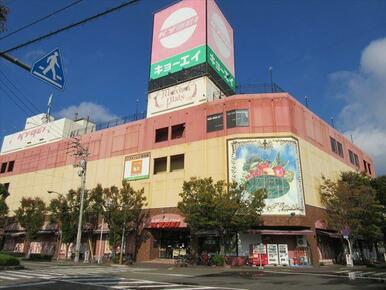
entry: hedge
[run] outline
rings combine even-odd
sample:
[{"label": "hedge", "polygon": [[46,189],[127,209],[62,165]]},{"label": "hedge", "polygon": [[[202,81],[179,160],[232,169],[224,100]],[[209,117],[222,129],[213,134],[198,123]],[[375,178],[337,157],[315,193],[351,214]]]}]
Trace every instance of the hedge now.
[{"label": "hedge", "polygon": [[20,265],[20,263],[18,259],[12,256],[5,254],[0,254],[0,266],[16,266]]}]

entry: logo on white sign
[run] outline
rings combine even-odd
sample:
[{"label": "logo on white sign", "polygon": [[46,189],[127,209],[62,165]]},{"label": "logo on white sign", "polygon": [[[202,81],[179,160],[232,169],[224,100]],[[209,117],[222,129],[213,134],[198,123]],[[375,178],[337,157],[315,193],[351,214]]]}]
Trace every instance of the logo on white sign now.
[{"label": "logo on white sign", "polygon": [[230,50],[231,44],[231,40],[226,26],[222,19],[217,13],[213,13],[211,16],[210,26],[212,35],[221,55],[226,58],[229,58],[231,54],[231,48]]},{"label": "logo on white sign", "polygon": [[194,33],[197,27],[198,17],[197,12],[193,8],[185,7],[177,10],[167,17],[162,26],[159,33],[158,37],[162,45],[166,48],[175,48],[181,45],[187,41]]}]

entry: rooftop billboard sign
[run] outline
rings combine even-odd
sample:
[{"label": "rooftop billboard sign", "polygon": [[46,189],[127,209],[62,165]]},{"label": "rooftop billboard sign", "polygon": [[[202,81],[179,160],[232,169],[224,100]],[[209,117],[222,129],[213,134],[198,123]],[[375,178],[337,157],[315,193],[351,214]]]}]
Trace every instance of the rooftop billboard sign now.
[{"label": "rooftop billboard sign", "polygon": [[177,72],[186,69],[205,63],[208,63],[227,85],[233,90],[235,89],[234,73],[235,75],[234,64],[233,30],[218,7],[214,0],[183,0],[154,14],[154,19],[150,74],[150,80],[155,80]]}]

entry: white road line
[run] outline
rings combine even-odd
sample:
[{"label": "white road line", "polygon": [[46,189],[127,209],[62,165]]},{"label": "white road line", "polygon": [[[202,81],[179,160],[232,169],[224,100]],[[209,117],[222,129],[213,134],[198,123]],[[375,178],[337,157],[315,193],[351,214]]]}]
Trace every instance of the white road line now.
[{"label": "white road line", "polygon": [[[292,272],[274,271],[264,270],[264,272],[273,273],[273,274],[278,273],[278,274],[297,275],[315,276],[326,277],[331,277],[348,278],[348,276],[344,276],[335,274],[328,274],[318,273],[302,272],[304,273]],[[383,280],[383,278],[373,277],[366,277],[356,276],[356,279],[362,279],[379,280]]]},{"label": "white road line", "polygon": [[18,278],[6,276],[4,276],[0,274],[0,281],[1,279],[6,280],[18,280]]},{"label": "white road line", "polygon": [[364,272],[360,274],[361,276],[374,274],[374,272]]},{"label": "white road line", "polygon": [[347,270],[342,270],[344,271],[339,271],[333,273],[347,273],[351,271]]},{"label": "white road line", "polygon": [[71,280],[75,281],[79,281],[81,282],[83,281],[92,283],[92,281],[98,282],[99,281],[122,281],[126,279],[124,278],[114,277],[110,278],[106,277],[102,278],[103,277],[98,277],[94,278],[90,277],[91,278],[76,278]]},{"label": "white road line", "polygon": [[4,286],[0,286],[0,289],[15,288],[19,288],[33,286],[44,285],[57,283],[53,281],[44,281],[42,282],[29,283],[14,285]]},{"label": "white road line", "polygon": [[374,273],[373,276],[382,276],[386,275],[386,272],[383,272],[379,273]]},{"label": "white road line", "polygon": [[30,278],[52,278],[52,276],[43,274],[41,274],[33,272],[21,270],[22,271],[9,271],[7,272],[16,273],[14,274],[18,275],[22,274],[30,276]]},{"label": "white road line", "polygon": [[[163,273],[162,273],[145,273],[148,275],[155,275],[168,276],[183,277],[193,277],[192,275],[180,274]],[[137,274],[142,274],[144,273],[136,272],[133,271],[132,273]]]},{"label": "white road line", "polygon": [[27,279],[35,278],[37,277],[32,277],[28,275],[25,275],[12,273],[4,272],[7,274],[11,276],[12,277],[22,278]]}]

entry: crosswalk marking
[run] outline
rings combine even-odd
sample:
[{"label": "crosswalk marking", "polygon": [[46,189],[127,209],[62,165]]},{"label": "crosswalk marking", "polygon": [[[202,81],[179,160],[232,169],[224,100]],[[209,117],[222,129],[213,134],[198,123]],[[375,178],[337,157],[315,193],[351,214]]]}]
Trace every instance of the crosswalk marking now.
[{"label": "crosswalk marking", "polygon": [[18,278],[14,277],[4,276],[0,274],[0,279],[9,280],[18,280]]}]

